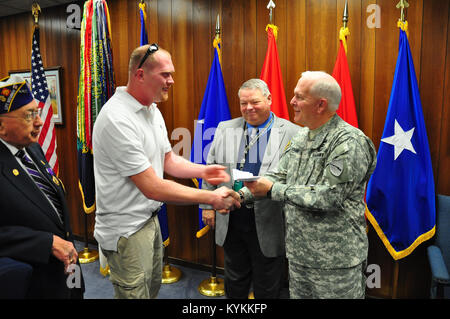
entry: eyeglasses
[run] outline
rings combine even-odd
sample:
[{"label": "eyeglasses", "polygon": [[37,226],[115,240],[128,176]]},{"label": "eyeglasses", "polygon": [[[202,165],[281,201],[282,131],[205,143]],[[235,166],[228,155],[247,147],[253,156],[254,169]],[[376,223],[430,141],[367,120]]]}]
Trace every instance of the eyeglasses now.
[{"label": "eyeglasses", "polygon": [[33,110],[26,112],[25,116],[17,116],[5,115],[1,115],[1,117],[13,118],[17,118],[22,119],[28,122],[32,122],[32,121],[36,120],[37,116],[41,117],[42,113],[42,108],[38,108],[37,110]]},{"label": "eyeglasses", "polygon": [[154,43],[150,45],[147,51],[143,57],[138,67],[138,70],[142,66],[148,57],[150,55],[157,51],[159,48],[159,46],[155,43]]}]

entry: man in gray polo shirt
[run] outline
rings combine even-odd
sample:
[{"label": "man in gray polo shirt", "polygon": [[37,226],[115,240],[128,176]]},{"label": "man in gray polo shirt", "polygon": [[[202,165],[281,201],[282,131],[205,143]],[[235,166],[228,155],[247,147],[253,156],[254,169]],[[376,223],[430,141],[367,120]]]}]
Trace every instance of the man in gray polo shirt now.
[{"label": "man in gray polo shirt", "polygon": [[222,187],[213,192],[188,187],[163,178],[163,172],[178,178],[188,178],[199,177],[213,184],[217,184],[230,180],[229,176],[221,165],[204,166],[192,163],[173,153],[167,135],[167,131],[162,115],[154,103],[167,101],[169,89],[174,82],[172,76],[174,69],[170,54],[156,45],[156,44],[139,47],[132,52],[129,64],[129,79],[126,87],[118,87],[115,93],[103,107],[95,123],[93,135],[94,169],[96,188],[96,222],[94,235],[108,260],[116,298],[156,298],[161,284],[163,248],[159,223],[156,215],[163,201],[180,204],[201,203],[212,205],[216,209],[228,211],[234,206],[239,207],[239,196],[232,190]]}]

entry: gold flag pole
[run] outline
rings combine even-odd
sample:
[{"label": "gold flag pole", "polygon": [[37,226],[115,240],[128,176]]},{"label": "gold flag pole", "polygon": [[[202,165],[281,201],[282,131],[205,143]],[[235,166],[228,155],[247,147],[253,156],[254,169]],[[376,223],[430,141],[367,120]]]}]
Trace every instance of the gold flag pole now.
[{"label": "gold flag pole", "polygon": [[406,10],[409,6],[408,2],[405,0],[400,0],[398,4],[397,3],[396,8],[401,10],[401,15],[397,23],[397,26],[401,29],[406,32],[407,37],[409,37],[408,27],[408,23],[406,19]]},{"label": "gold flag pole", "polygon": [[168,261],[167,248],[168,247],[164,247],[164,264],[162,274],[162,284],[169,284],[177,282],[181,277],[181,271],[177,268],[170,265]]},{"label": "gold flag pole", "polygon": [[[206,279],[201,282],[198,288],[199,293],[206,296],[211,297],[225,296],[224,283],[223,279],[217,277],[216,272],[216,253],[215,232],[215,228],[210,228],[212,231],[212,264],[211,277]],[[218,39],[220,35],[220,20],[219,15],[217,15],[216,26],[216,39]]]},{"label": "gold flag pole", "polygon": [[39,13],[40,15],[41,9],[39,5],[35,0],[32,5],[32,14],[34,18],[34,21],[35,25],[38,25]]},{"label": "gold flag pole", "polygon": [[396,8],[401,10],[401,16],[399,20],[400,21],[404,23],[405,21],[406,23],[406,19],[405,8],[406,10],[409,6],[409,3],[405,0],[400,0],[398,4],[397,3]]},{"label": "gold flag pole", "polygon": [[218,278],[216,274],[216,253],[215,232],[215,228],[212,228],[212,250],[213,254],[212,259],[212,264],[211,277],[204,280],[199,284],[198,290],[201,294],[209,297],[213,297],[224,296],[225,294],[224,286],[224,282],[222,278]]}]

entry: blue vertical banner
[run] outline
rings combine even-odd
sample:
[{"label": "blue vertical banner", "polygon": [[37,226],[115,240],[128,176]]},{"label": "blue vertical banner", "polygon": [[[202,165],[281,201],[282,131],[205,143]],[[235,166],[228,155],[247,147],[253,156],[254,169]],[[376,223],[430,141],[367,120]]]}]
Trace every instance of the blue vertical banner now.
[{"label": "blue vertical banner", "polygon": [[[216,129],[218,125],[221,121],[225,121],[231,119],[221,67],[220,56],[221,58],[221,41],[219,36],[216,36],[214,43],[214,57],[210,71],[206,88],[194,133],[194,142],[192,147],[190,161],[199,164],[205,164],[207,155],[209,150],[210,142],[213,138],[210,129]],[[196,235],[199,239],[209,230],[209,226],[205,225],[202,220],[202,209],[199,208],[199,228]],[[195,179],[194,182],[199,189],[202,185],[202,179]],[[204,137],[212,138],[205,141]]]},{"label": "blue vertical banner", "polygon": [[148,38],[146,30],[146,24],[145,26],[146,20],[146,4],[144,3],[140,3],[139,6],[140,20],[141,24],[140,35],[140,44],[141,46],[147,44],[148,44]]},{"label": "blue vertical banner", "polygon": [[400,31],[399,52],[384,129],[377,157],[377,166],[368,184],[366,199],[367,205],[367,216],[369,220],[394,260],[404,258],[413,252],[415,248],[423,242],[433,237],[435,230],[435,187],[430,153],[414,65],[408,40],[406,25],[399,22]]},{"label": "blue vertical banner", "polygon": [[[164,246],[167,247],[170,243],[169,230],[168,226],[167,209],[165,202],[161,207],[161,209],[158,213],[158,218],[161,230],[162,238]],[[140,46],[148,44],[148,38],[145,25],[146,21],[146,4],[143,2],[139,4],[140,19],[141,23],[140,36]]]}]

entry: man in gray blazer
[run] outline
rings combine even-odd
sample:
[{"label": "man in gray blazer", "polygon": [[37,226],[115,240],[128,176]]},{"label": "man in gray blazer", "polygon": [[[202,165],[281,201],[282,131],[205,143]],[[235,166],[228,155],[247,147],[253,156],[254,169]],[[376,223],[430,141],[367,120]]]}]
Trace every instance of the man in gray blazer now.
[{"label": "man in gray blazer", "polygon": [[[284,219],[281,203],[268,200],[255,201],[254,206],[243,207],[228,214],[215,213],[209,205],[199,205],[203,210],[202,218],[205,223],[216,228],[216,243],[224,247],[225,289],[227,298],[248,298],[249,291],[252,284],[255,298],[278,298],[282,287],[285,259],[285,230]],[[250,172],[256,175],[262,175],[271,170],[276,168],[280,157],[288,143],[298,130],[298,126],[286,120],[276,117],[270,110],[272,98],[266,83],[259,79],[250,79],[243,84],[238,92],[242,117],[220,123],[216,131],[207,159],[207,164],[220,164],[226,166],[228,173],[232,176],[233,169]],[[233,179],[224,185],[238,191],[243,185]],[[204,182],[202,188],[211,190],[216,187]]]}]

